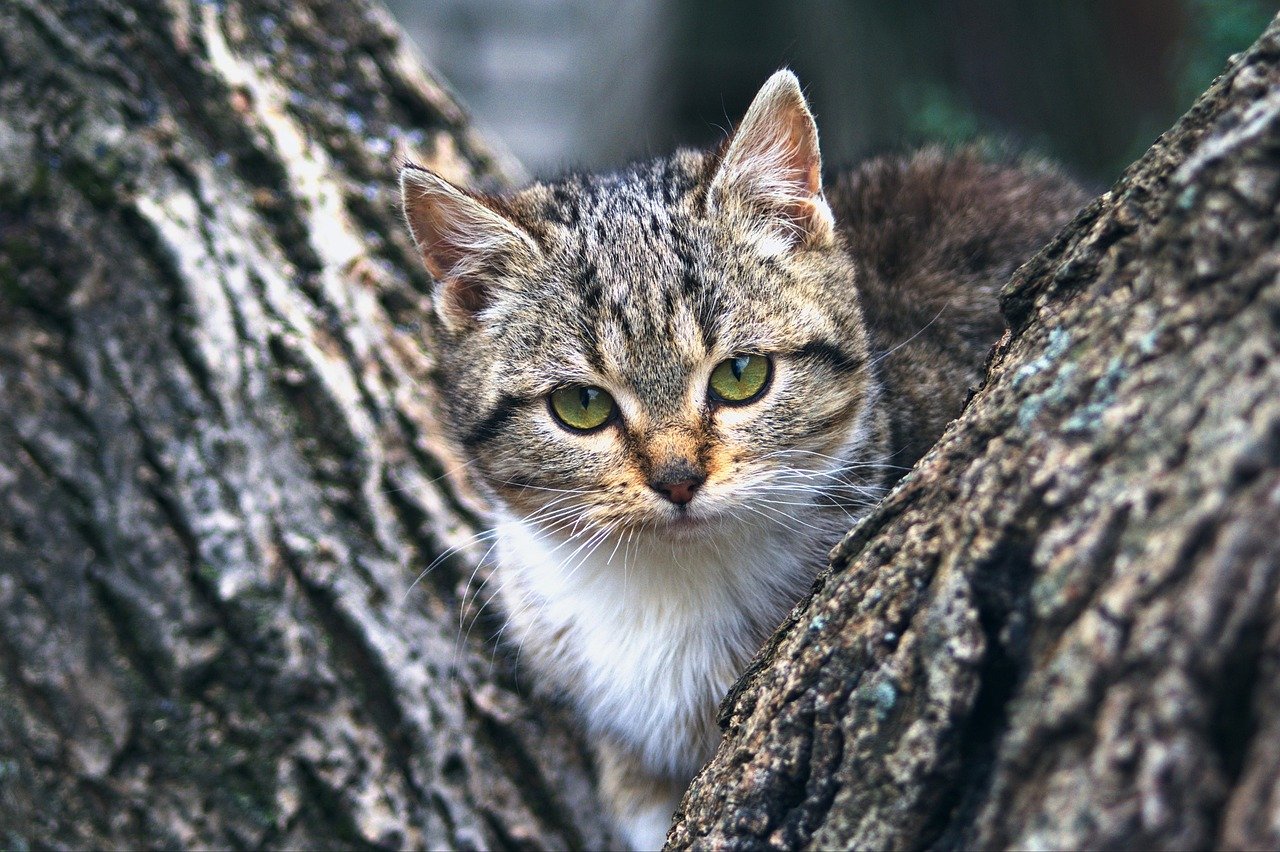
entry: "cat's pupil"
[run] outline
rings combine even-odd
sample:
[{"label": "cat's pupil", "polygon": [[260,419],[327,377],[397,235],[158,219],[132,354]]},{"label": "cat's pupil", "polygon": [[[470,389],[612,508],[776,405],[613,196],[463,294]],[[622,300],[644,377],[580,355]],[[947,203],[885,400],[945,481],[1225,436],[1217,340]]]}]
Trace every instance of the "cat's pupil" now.
[{"label": "cat's pupil", "polygon": [[731,368],[736,380],[740,381],[750,359],[746,356],[739,356],[732,359]]},{"label": "cat's pupil", "polygon": [[584,387],[579,390],[580,404],[584,410],[587,410],[598,393],[595,389],[588,387]]}]

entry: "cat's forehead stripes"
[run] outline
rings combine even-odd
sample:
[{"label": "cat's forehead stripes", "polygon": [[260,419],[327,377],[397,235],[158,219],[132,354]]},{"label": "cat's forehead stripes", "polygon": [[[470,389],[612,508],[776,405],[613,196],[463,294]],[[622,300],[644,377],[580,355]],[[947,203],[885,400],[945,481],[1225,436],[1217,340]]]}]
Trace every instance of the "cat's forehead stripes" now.
[{"label": "cat's forehead stripes", "polygon": [[705,359],[717,336],[717,300],[704,278],[696,253],[690,249],[691,232],[697,228],[698,170],[668,160],[636,166],[620,174],[566,178],[540,194],[545,206],[538,215],[563,226],[547,237],[553,262],[566,269],[564,300],[576,319],[574,327],[585,357],[601,374],[630,382],[648,405],[660,410],[679,403],[690,371]]}]

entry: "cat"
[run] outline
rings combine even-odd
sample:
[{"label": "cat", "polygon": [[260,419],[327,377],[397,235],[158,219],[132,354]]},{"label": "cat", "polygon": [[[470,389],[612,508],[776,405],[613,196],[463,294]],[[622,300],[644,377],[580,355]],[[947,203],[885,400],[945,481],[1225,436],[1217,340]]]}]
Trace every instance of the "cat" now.
[{"label": "cat", "polygon": [[764,83],[735,132],[714,152],[683,151],[608,174],[573,174],[500,195],[475,195],[409,163],[400,174],[408,229],[435,283],[431,323],[441,419],[494,513],[497,588],[513,638],[541,686],[574,706],[598,757],[602,788],[625,840],[637,849],[659,848],[687,783],[719,742],[715,708],[738,674],[812,581],[831,547],[936,440],[980,378],[985,355],[1005,327],[997,306],[997,289],[1086,199],[1080,188],[1050,165],[988,160],[971,150],[874,160],[823,185],[816,125],[795,75],[783,69]]}]

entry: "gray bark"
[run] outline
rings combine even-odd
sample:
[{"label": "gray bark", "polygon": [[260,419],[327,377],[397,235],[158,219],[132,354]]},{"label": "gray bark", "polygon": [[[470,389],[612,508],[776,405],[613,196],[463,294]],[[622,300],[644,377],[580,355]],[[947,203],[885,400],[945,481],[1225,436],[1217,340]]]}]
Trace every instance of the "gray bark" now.
[{"label": "gray bark", "polygon": [[[384,13],[365,2],[13,0],[0,5],[0,847],[599,847],[608,843],[583,751],[556,710],[530,704],[492,644],[494,626],[479,611],[475,505],[445,473],[452,464],[437,444],[423,390],[430,359],[416,325],[429,286],[396,214],[396,157],[408,156],[460,179],[498,179],[507,168],[473,134],[461,109],[410,51]],[[420,570],[453,547],[461,548],[410,589]]]},{"label": "gray bark", "polygon": [[[482,593],[480,510],[438,439],[426,390],[432,355],[417,326],[429,286],[395,213],[394,158],[406,155],[460,181],[499,181],[514,170],[471,133],[465,114],[406,48],[384,15],[364,2],[11,0],[0,7],[0,843],[12,847],[609,847],[585,754],[560,710],[524,695]],[[676,847],[1280,846],[1280,108],[1280,23],[1275,23],[1177,126],[1008,285],[1005,304],[1013,329],[993,354],[989,378],[941,442],[835,553],[833,563],[724,703],[725,743],[689,791],[670,839]]]},{"label": "gray bark", "polygon": [[990,358],[987,380],[934,449],[834,552],[831,566],[722,705],[725,741],[689,791],[668,841],[675,848],[1275,848],[1280,846],[1280,218],[1280,24],[1280,19],[1125,176],[1014,277],[1002,297],[1012,327]]}]

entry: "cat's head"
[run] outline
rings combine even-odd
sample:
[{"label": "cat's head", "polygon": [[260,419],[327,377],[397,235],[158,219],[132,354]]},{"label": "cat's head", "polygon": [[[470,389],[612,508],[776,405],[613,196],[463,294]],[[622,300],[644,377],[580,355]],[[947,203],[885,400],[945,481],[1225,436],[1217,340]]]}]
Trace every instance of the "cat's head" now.
[{"label": "cat's head", "polygon": [[438,383],[450,428],[477,481],[510,512],[550,532],[588,527],[689,535],[722,521],[782,523],[833,502],[858,503],[863,492],[851,456],[865,433],[875,386],[850,266],[822,191],[816,127],[794,75],[782,70],[765,84],[732,137],[714,153],[684,152],[612,174],[570,176],[497,198],[469,194],[425,170],[407,166],[401,177],[406,216],[417,245],[434,279],[440,366]]}]

